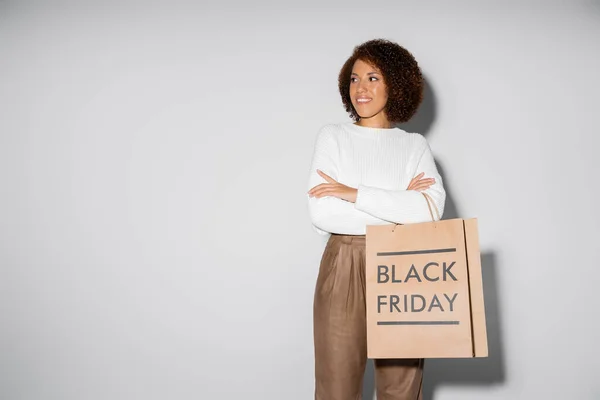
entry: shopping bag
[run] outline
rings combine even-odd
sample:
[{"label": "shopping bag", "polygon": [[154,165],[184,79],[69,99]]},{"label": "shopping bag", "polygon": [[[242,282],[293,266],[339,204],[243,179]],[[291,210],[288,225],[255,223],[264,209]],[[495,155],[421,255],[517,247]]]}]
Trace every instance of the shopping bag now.
[{"label": "shopping bag", "polygon": [[408,224],[368,225],[366,229],[366,284],[367,346],[369,358],[449,358],[488,357],[488,351],[477,219],[454,219],[434,221],[432,207],[437,210],[431,198],[422,192],[430,210],[432,222]]}]

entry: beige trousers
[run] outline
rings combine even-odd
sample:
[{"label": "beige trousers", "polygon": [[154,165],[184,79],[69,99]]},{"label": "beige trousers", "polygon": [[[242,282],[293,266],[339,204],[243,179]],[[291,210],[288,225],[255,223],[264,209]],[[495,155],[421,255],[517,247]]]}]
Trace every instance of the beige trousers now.
[{"label": "beige trousers", "polygon": [[[366,239],[364,235],[345,235],[331,234],[322,257],[315,291],[314,302],[315,398],[317,400],[362,400],[362,385],[367,355],[365,293],[365,285]],[[374,359],[377,400],[422,400],[423,359]]]}]

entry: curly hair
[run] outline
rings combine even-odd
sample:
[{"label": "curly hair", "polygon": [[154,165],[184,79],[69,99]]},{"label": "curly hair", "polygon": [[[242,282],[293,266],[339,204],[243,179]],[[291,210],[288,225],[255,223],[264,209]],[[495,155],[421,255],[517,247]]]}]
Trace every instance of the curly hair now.
[{"label": "curly hair", "polygon": [[417,62],[411,53],[396,43],[383,39],[373,39],[355,47],[353,53],[344,64],[339,74],[338,85],[344,108],[355,122],[359,121],[360,117],[352,105],[349,90],[352,69],[355,62],[360,59],[378,69],[382,75],[387,89],[388,99],[384,111],[390,122],[400,123],[407,122],[416,112],[423,99],[423,92],[424,80]]}]

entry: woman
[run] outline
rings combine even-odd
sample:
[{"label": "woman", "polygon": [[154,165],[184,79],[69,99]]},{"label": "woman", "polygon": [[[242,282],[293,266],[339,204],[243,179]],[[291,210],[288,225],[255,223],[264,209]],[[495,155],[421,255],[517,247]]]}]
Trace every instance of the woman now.
[{"label": "woman", "polygon": [[[343,103],[354,122],[324,125],[317,135],[310,173],[308,194],[309,212],[313,227],[320,234],[331,234],[322,257],[314,296],[315,400],[355,400],[361,398],[363,376],[366,363],[365,248],[366,225],[418,223],[432,220],[423,192],[429,193],[442,216],[446,195],[428,143],[421,134],[406,132],[393,124],[408,121],[415,113],[423,97],[423,79],[417,63],[411,54],[396,43],[381,39],[368,41],[357,47],[341,69],[339,76],[339,88]],[[377,396],[378,400],[422,399],[423,360],[419,359],[375,360]]]}]

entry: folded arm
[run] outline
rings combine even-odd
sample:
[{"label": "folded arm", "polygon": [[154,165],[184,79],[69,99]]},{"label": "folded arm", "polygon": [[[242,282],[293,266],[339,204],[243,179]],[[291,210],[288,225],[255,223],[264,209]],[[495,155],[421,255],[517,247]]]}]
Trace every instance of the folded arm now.
[{"label": "folded arm", "polygon": [[[364,234],[365,226],[386,223],[379,218],[356,208],[353,203],[341,199],[333,196],[318,197],[310,197],[307,193],[309,213],[313,227],[319,234],[335,233],[350,234]],[[308,190],[322,183],[328,183],[317,172],[317,168],[334,179],[338,180],[339,150],[335,139],[325,125],[318,133],[315,145],[308,182]]]},{"label": "folded arm", "polygon": [[[425,198],[421,192],[413,190],[390,190],[359,184],[356,201],[354,207],[377,218],[392,222],[401,224],[425,222],[432,220],[430,212]],[[437,170],[429,144],[425,140],[422,152],[417,167],[416,174],[424,172],[423,178],[435,178],[435,183],[423,192],[430,195],[438,210],[440,218],[443,214],[445,204],[446,194],[443,185],[442,179]],[[434,220],[439,219],[433,208]]]}]

